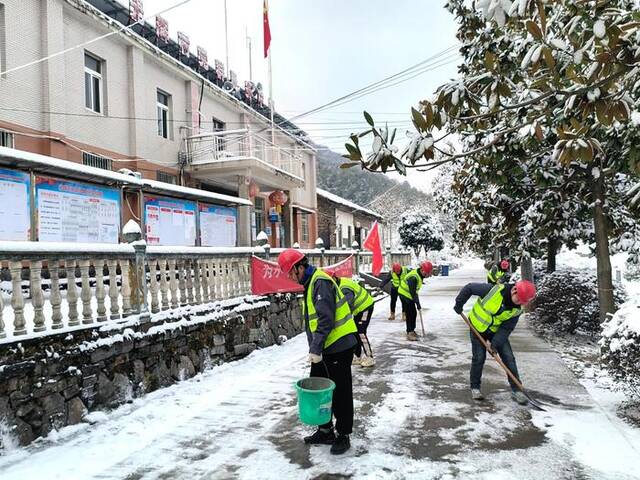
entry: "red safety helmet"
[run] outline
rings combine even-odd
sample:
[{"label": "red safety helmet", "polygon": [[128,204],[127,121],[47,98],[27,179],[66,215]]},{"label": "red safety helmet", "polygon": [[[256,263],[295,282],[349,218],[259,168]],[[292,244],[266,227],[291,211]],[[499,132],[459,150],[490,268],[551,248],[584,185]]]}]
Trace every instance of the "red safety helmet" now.
[{"label": "red safety helmet", "polygon": [[433,269],[433,264],[429,261],[425,261],[420,264],[420,271],[421,271],[423,275],[430,275]]},{"label": "red safety helmet", "polygon": [[285,274],[289,274],[289,273],[294,266],[302,260],[305,256],[299,249],[288,248],[281,252],[278,258],[278,263],[281,269]]},{"label": "red safety helmet", "polygon": [[503,259],[500,263],[500,268],[503,270],[508,270],[510,265],[509,261],[505,259]]},{"label": "red safety helmet", "polygon": [[402,271],[402,267],[400,263],[396,262],[392,264],[392,271],[396,274],[400,274]]},{"label": "red safety helmet", "polygon": [[536,289],[533,283],[529,281],[525,280],[517,281],[515,285],[517,295],[521,305],[525,305],[529,303],[536,295]]}]

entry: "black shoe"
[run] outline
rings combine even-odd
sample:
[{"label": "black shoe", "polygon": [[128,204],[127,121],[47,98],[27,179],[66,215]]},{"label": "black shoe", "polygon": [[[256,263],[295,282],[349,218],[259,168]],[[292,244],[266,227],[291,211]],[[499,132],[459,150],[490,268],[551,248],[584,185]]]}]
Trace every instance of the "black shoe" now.
[{"label": "black shoe", "polygon": [[338,455],[345,453],[350,447],[350,441],[348,435],[338,435],[335,441],[331,447],[330,452],[331,454]]},{"label": "black shoe", "polygon": [[331,445],[336,441],[336,436],[332,428],[328,430],[319,428],[315,433],[311,435],[304,438],[305,444],[320,444]]}]

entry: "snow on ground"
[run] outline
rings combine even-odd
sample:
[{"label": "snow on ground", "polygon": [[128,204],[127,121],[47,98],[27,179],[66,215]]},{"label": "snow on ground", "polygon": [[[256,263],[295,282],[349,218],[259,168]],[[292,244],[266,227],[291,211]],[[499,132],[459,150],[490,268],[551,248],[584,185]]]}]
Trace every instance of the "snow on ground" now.
[{"label": "snow on ground", "polygon": [[503,374],[488,360],[483,379],[486,402],[474,403],[469,399],[468,378],[470,355],[468,331],[452,310],[453,298],[466,282],[483,278],[483,270],[455,270],[450,277],[428,279],[423,290],[424,321],[428,334],[418,342],[406,341],[403,322],[387,322],[387,301],[378,302],[369,333],[377,363],[373,369],[353,367],[356,416],[351,450],[341,458],[330,455],[328,446],[305,446],[301,439],[313,429],[298,422],[293,382],[307,375],[305,335],[300,335],[283,344],[256,351],[244,359],[216,367],[196,377],[138,399],[107,414],[91,415],[94,423],[68,427],[31,446],[12,450],[0,458],[0,475],[3,480],[35,478],[60,479],[270,479],[342,478],[375,479],[638,479],[640,433],[612,416],[607,398],[590,396],[547,343],[534,336],[523,323],[515,330],[512,341],[523,380],[532,394],[550,405],[546,413],[513,404]]}]

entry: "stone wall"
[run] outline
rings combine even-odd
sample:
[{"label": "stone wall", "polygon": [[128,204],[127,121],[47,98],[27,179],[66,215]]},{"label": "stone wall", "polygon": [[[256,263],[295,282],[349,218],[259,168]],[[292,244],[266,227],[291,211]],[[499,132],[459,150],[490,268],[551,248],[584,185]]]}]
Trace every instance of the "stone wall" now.
[{"label": "stone wall", "polygon": [[244,297],[196,306],[186,306],[154,315],[150,322],[140,324],[137,319],[38,338],[0,346],[0,452],[4,442],[25,444],[56,429],[81,422],[88,412],[115,407],[147,393],[191,377],[213,365],[243,357],[255,349],[272,345],[299,333],[302,328],[298,303],[292,295],[276,295],[269,297]]}]

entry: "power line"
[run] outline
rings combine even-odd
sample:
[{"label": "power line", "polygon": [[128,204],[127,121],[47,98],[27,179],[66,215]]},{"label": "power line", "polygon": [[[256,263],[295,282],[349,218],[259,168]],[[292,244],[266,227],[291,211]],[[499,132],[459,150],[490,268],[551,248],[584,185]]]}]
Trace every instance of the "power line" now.
[{"label": "power line", "polygon": [[163,14],[174,9],[192,1],[193,0],[183,0],[178,3],[164,9],[152,15],[142,18],[134,23],[104,34],[93,39],[63,50],[16,67],[11,68],[0,73],[2,75],[15,72],[23,69],[46,61],[64,55],[69,52],[86,46],[119,33],[129,30],[136,25],[140,24],[146,20]]}]

